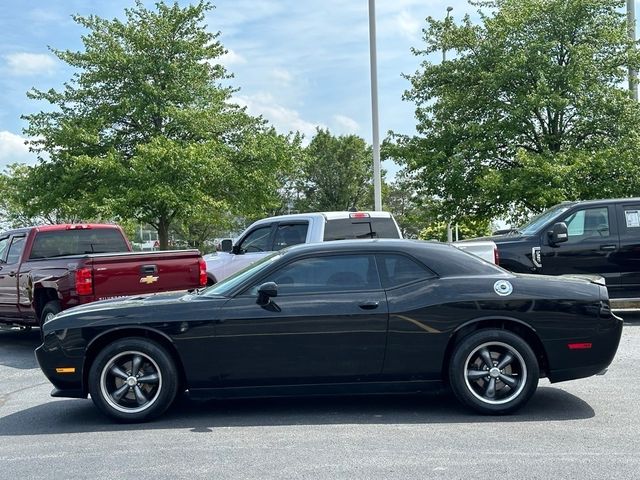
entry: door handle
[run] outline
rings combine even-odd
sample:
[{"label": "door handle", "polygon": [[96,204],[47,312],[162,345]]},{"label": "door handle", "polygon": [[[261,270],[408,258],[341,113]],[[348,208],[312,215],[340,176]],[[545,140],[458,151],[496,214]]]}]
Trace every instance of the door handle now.
[{"label": "door handle", "polygon": [[615,245],[601,245],[599,250],[610,251],[616,250],[617,246]]},{"label": "door handle", "polygon": [[377,301],[369,301],[361,304],[359,304],[360,309],[369,310],[375,309],[379,306],[379,302]]},{"label": "door handle", "polygon": [[15,277],[16,276],[16,272],[15,271],[11,271],[7,274],[11,277]]}]

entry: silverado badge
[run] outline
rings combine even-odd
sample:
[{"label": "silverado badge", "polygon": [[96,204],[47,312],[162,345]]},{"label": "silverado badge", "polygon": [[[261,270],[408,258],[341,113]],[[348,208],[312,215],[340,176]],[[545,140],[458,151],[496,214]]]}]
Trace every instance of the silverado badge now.
[{"label": "silverado badge", "polygon": [[140,278],[140,282],[141,284],[144,283],[148,285],[149,285],[158,281],[159,279],[159,277],[158,276],[148,275],[145,277]]}]

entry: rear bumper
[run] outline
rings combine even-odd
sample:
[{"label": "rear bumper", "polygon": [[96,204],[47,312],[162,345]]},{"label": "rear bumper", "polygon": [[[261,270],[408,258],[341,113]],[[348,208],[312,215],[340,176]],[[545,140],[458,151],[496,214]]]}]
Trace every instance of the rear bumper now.
[{"label": "rear bumper", "polygon": [[[547,347],[548,351],[555,352],[550,360],[549,379],[552,383],[588,377],[599,374],[604,374],[613,360],[617,351],[621,337],[623,326],[623,320],[612,313],[608,318],[604,319],[595,335],[589,337],[568,341],[567,339],[552,341]],[[592,344],[590,349],[571,349],[567,346],[572,341]]]}]

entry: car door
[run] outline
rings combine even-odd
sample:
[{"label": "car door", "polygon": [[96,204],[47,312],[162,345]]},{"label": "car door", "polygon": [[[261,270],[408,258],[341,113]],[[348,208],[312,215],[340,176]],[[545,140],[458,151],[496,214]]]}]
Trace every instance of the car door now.
[{"label": "car door", "polygon": [[624,203],[616,206],[616,214],[619,233],[619,249],[615,256],[616,263],[620,271],[620,280],[618,285],[610,289],[610,295],[613,297],[634,298],[640,298],[640,203]]},{"label": "car door", "polygon": [[568,231],[568,240],[555,246],[549,245],[548,237],[543,233],[541,250],[542,274],[558,275],[563,274],[588,274],[604,276],[608,285],[613,286],[619,284],[619,268],[615,260],[619,245],[619,241],[617,233],[614,206],[594,206],[575,209],[569,212],[558,221],[566,223]]},{"label": "car door", "polygon": [[246,234],[233,248],[232,260],[227,264],[224,276],[227,277],[260,259],[263,258],[271,252],[273,247],[273,236],[275,224],[269,222],[269,224],[257,226]]},{"label": "car door", "polygon": [[18,303],[19,299],[18,290],[18,272],[20,264],[21,255],[24,247],[25,237],[24,235],[0,238],[0,317],[5,318],[16,318],[20,316]]},{"label": "car door", "polygon": [[[215,363],[222,386],[351,382],[377,378],[381,371],[384,356],[388,317],[388,309],[385,294],[381,287],[373,254],[333,254],[296,259],[263,278],[224,306],[216,333],[215,346]],[[272,306],[262,307],[256,304],[257,290],[261,283],[273,280],[278,286],[278,294]]]}]

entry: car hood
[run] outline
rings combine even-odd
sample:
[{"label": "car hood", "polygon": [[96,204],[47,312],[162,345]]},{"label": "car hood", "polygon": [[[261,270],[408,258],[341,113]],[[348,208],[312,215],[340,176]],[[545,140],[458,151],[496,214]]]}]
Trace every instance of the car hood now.
[{"label": "car hood", "polygon": [[482,237],[474,238],[457,242],[463,244],[468,242],[487,241],[492,241],[498,245],[502,245],[506,244],[513,243],[529,242],[534,236],[529,235],[515,234],[505,234],[503,235],[498,235]]}]

